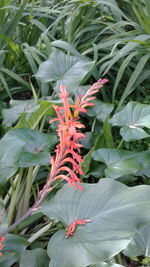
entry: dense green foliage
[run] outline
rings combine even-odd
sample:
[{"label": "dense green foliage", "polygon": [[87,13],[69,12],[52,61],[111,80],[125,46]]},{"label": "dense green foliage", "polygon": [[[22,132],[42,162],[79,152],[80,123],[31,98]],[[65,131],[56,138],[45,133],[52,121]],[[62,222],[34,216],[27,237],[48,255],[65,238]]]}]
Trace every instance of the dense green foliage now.
[{"label": "dense green foliage", "polygon": [[[18,266],[25,267],[29,265],[33,267],[93,267],[150,266],[150,180],[150,77],[150,0],[37,0],[14,1],[10,0],[0,0],[0,118],[1,122],[0,131],[0,232],[17,221],[21,221],[5,235],[4,247],[0,259],[0,266],[5,267]],[[81,178],[84,191],[80,192],[77,188],[66,185],[64,181],[59,181],[54,189],[40,205],[40,209],[35,210],[23,220],[21,219],[37,200],[39,192],[43,187],[48,177],[51,166],[49,162],[54,153],[55,146],[59,140],[56,136],[57,122],[49,125],[49,120],[55,117],[54,105],[61,105],[58,95],[60,85],[64,85],[69,93],[69,100],[72,104],[77,96],[85,93],[90,85],[101,78],[106,78],[110,81],[99,91],[93,103],[96,104],[88,108],[88,113],[81,116],[81,121],[87,126],[83,131],[87,137],[80,140],[83,145],[81,151],[84,161],[81,166],[85,174]],[[90,219],[92,222],[77,226],[73,236],[65,238],[66,228],[75,220]]]}]

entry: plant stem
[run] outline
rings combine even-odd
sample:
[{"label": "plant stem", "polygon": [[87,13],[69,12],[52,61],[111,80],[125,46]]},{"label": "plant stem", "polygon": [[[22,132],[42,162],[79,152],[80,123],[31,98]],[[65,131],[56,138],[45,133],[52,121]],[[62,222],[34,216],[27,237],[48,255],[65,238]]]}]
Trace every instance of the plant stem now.
[{"label": "plant stem", "polygon": [[46,119],[46,115],[45,114],[41,122],[39,131],[42,132],[42,130],[43,130]]},{"label": "plant stem", "polygon": [[115,260],[117,264],[123,265],[121,255],[119,252],[115,257]]},{"label": "plant stem", "polygon": [[37,232],[31,236],[28,240],[28,242],[32,243],[33,242],[37,239],[44,233],[48,230],[49,230],[52,225],[53,222],[51,222],[42,228]]},{"label": "plant stem", "polygon": [[[18,176],[16,185],[16,189],[14,191],[12,195],[11,201],[9,206],[8,217],[8,225],[10,225],[13,219],[14,213],[15,208],[17,203],[16,202],[17,198],[20,188],[20,184],[22,177],[23,170],[21,169]],[[13,191],[13,188],[12,189]]]},{"label": "plant stem", "polygon": [[27,176],[26,185],[24,197],[24,202],[22,210],[22,213],[25,213],[28,208],[29,204],[31,190],[33,179],[33,167],[29,167],[28,175]]},{"label": "plant stem", "polygon": [[[3,201],[4,205],[6,206],[9,200],[11,195],[12,195],[13,191],[13,187],[11,186],[8,192]],[[19,177],[19,174],[17,174],[14,180],[14,184],[15,186]]]},{"label": "plant stem", "polygon": [[121,149],[124,141],[122,138],[118,146],[117,145],[117,149]]},{"label": "plant stem", "polygon": [[18,219],[17,218],[16,222],[11,225],[7,228],[1,232],[0,231],[0,236],[4,236],[5,235],[10,231],[12,230],[23,221],[31,215],[34,210],[39,209],[39,206],[41,202],[45,199],[48,193],[49,192],[53,190],[58,184],[57,182],[53,187],[50,188],[52,189],[47,192],[46,190],[45,190],[42,195],[39,196],[39,197],[32,207],[28,209],[24,215]]}]

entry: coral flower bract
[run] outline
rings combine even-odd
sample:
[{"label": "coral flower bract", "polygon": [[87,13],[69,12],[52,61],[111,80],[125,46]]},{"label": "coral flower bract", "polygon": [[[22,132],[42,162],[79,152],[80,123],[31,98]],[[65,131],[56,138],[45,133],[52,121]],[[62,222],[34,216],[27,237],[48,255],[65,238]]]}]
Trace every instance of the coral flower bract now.
[{"label": "coral flower bract", "polygon": [[87,107],[95,105],[89,101],[96,99],[93,95],[99,91],[98,89],[102,87],[104,83],[108,81],[107,79],[101,79],[91,86],[84,95],[79,95],[76,100],[74,105],[69,104],[68,100],[69,94],[64,86],[60,86],[60,92],[59,97],[64,105],[60,106],[53,105],[57,116],[58,117],[51,120],[50,123],[57,121],[59,122],[57,132],[59,138],[59,142],[57,146],[55,151],[56,155],[52,157],[50,162],[51,164],[51,170],[49,179],[44,187],[40,193],[41,195],[46,189],[47,191],[51,190],[51,183],[55,181],[60,179],[65,180],[71,185],[76,186],[79,190],[83,190],[80,184],[80,180],[78,175],[83,175],[83,172],[80,167],[80,163],[84,161],[83,160],[80,154],[80,149],[83,145],[78,141],[86,136],[79,130],[86,127],[78,120],[80,119],[79,115],[82,111],[82,113],[87,113]]}]

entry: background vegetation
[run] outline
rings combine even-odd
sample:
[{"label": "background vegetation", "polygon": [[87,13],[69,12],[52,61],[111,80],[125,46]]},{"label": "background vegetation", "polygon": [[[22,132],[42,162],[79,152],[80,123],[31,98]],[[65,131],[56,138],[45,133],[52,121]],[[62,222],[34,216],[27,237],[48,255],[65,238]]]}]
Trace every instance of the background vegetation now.
[{"label": "background vegetation", "polygon": [[[149,235],[150,221],[150,190],[149,186],[150,170],[150,86],[150,0],[58,0],[20,1],[0,0],[0,118],[1,122],[0,131],[0,185],[2,222],[0,226],[1,231],[21,218],[36,200],[38,194],[48,177],[50,168],[49,159],[57,142],[56,132],[57,124],[49,124],[49,120],[55,116],[52,104],[60,104],[58,93],[60,84],[65,85],[70,94],[70,102],[74,100],[79,94],[84,94],[91,84],[101,78],[106,78],[110,81],[100,90],[95,101],[95,106],[88,109],[88,114],[82,116],[82,121],[86,126],[85,133],[87,138],[80,140],[83,145],[82,153],[84,160],[81,166],[85,174],[81,179],[86,185],[87,194],[83,203],[77,202],[82,215],[88,201],[92,183],[94,189],[91,199],[95,199],[101,205],[97,215],[104,209],[104,215],[98,223],[99,228],[92,228],[93,237],[86,240],[87,244],[83,254],[82,240],[84,242],[84,227],[80,227],[79,233],[72,242],[65,239],[61,236],[68,222],[68,218],[74,216],[71,212],[67,214],[66,209],[71,210],[73,206],[65,206],[64,215],[60,216],[62,208],[61,203],[74,203],[74,193],[70,194],[67,200],[68,188],[63,183],[59,183],[56,188],[43,203],[41,210],[35,212],[6,235],[3,251],[3,256],[0,257],[0,267],[17,266],[25,267],[29,262],[31,266],[71,267],[102,266],[150,266],[150,239]],[[129,208],[121,207],[122,211],[117,211],[117,203],[124,204]],[[54,208],[58,198],[61,202],[57,207],[57,213]],[[58,244],[65,249],[57,250]],[[74,257],[72,247],[78,256]],[[108,211],[114,209],[113,215]],[[112,202],[110,206],[104,204]],[[91,227],[89,222],[86,228]],[[75,246],[77,242],[79,249]]]}]

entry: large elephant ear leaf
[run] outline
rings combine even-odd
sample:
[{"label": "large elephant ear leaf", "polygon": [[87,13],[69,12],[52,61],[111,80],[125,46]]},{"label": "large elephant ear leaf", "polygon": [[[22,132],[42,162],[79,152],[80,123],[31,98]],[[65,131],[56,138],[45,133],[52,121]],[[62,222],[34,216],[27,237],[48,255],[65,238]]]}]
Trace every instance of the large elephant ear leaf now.
[{"label": "large elephant ear leaf", "polygon": [[67,90],[71,92],[77,88],[82,80],[88,72],[89,72],[93,65],[93,62],[89,59],[85,57],[79,57],[75,56],[67,55],[65,53],[58,49],[54,49],[52,53],[50,55],[49,59],[41,64],[37,73],[36,72],[36,77],[42,82],[49,82],[53,81],[57,83],[55,89],[58,90],[60,85],[62,85],[66,86]]},{"label": "large elephant ear leaf", "polygon": [[48,246],[48,254],[51,259],[49,267],[85,267],[91,264],[95,264],[98,262],[103,262],[107,259],[114,256],[126,247],[139,228],[149,222],[150,218],[150,187],[145,185],[138,186],[130,188],[122,184],[111,179],[101,179],[99,183],[95,184],[82,184],[83,190],[82,192],[74,187],[70,187],[66,185],[60,190],[58,192],[53,199],[44,202],[40,211],[50,218],[56,219],[62,222],[67,227],[75,220],[92,220],[82,225],[77,225],[74,235],[66,238],[66,230],[57,231],[50,240]]},{"label": "large elephant ear leaf", "polygon": [[105,121],[108,116],[113,111],[114,105],[110,103],[105,103],[97,99],[93,100],[94,106],[93,106],[88,109],[88,114],[89,116],[93,116],[97,118],[96,119],[101,121]]},{"label": "large elephant ear leaf", "polygon": [[18,235],[12,234],[7,234],[6,237],[6,239],[4,243],[4,247],[2,251],[2,256],[0,258],[0,266],[3,267],[9,267],[13,266],[14,263],[19,260],[22,254],[25,249],[29,244],[29,242],[24,238]]},{"label": "large elephant ear leaf", "polygon": [[46,252],[43,248],[34,248],[36,249],[28,250],[24,250],[24,251],[21,256],[20,263],[20,267],[48,267],[49,265],[49,259]]},{"label": "large elephant ear leaf", "polygon": [[123,139],[126,141],[136,140],[145,138],[150,136],[143,129],[144,127],[149,128],[150,128],[150,105],[138,103],[133,101],[132,101],[128,103],[123,110],[114,115],[110,121],[110,123],[114,126],[120,126],[122,127],[120,131],[120,133]]},{"label": "large elephant ear leaf", "polygon": [[6,108],[2,110],[3,120],[3,124],[8,127],[11,126],[12,126],[12,124],[16,122],[22,113],[33,109],[35,106],[36,105],[34,100],[10,100],[10,108]]},{"label": "large elephant ear leaf", "polygon": [[13,175],[14,175],[17,170],[18,166],[18,163],[25,144],[26,143],[18,138],[19,137],[9,135],[9,131],[8,133],[4,135],[4,136],[0,141],[0,180],[0,184],[1,186],[5,184],[8,179],[9,178]]},{"label": "large elephant ear leaf", "polygon": [[150,224],[143,226],[138,233],[136,233],[131,241],[127,247],[123,252],[126,255],[130,257],[136,257],[142,255],[146,257],[150,257]]},{"label": "large elephant ear leaf", "polygon": [[95,265],[92,265],[92,267],[124,267],[124,266],[119,264],[113,263],[112,264],[110,263],[102,262]]},{"label": "large elephant ear leaf", "polygon": [[105,176],[108,178],[116,179],[124,175],[133,174],[143,169],[149,165],[150,161],[150,153],[149,151],[135,152],[123,150],[102,148],[104,149],[99,149],[92,152],[92,158],[97,161],[99,161],[105,164],[106,164],[105,172]]},{"label": "large elephant ear leaf", "polygon": [[21,140],[25,142],[25,145],[20,157],[18,165],[20,167],[27,167],[37,165],[45,165],[49,164],[50,155],[49,154],[48,148],[52,149],[56,143],[58,141],[57,140],[56,136],[52,135],[48,135],[40,132],[36,130],[33,130],[25,128],[21,128],[19,129],[15,129],[10,131],[9,133],[11,136],[15,136],[19,138]]}]

